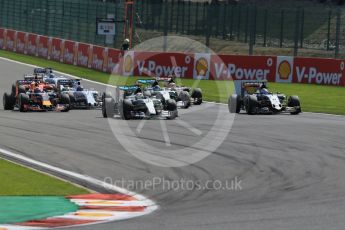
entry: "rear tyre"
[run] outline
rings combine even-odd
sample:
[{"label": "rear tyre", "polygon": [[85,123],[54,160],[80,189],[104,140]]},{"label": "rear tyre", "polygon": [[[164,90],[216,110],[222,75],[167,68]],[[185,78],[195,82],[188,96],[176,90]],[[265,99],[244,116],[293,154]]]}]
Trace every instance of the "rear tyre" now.
[{"label": "rear tyre", "polygon": [[122,103],[122,108],[120,110],[122,119],[126,120],[130,120],[131,118],[131,113],[133,110],[133,105],[131,100],[125,99],[124,99]]},{"label": "rear tyre", "polygon": [[294,107],[295,109],[295,111],[290,113],[292,115],[296,115],[302,112],[301,110],[299,97],[297,96],[290,96],[288,100],[288,107]]},{"label": "rear tyre", "polygon": [[14,84],[13,83],[11,91],[11,94],[14,98],[16,95],[16,85]]},{"label": "rear tyre", "polygon": [[19,96],[18,105],[19,103],[19,108],[20,112],[26,112],[25,106],[29,104],[29,96],[23,93],[20,93]]},{"label": "rear tyre", "polygon": [[15,100],[13,96],[7,93],[4,93],[3,98],[3,104],[4,110],[13,110],[14,108]]},{"label": "rear tyre", "polygon": [[191,103],[191,98],[188,92],[186,91],[181,91],[179,97],[179,98],[183,103],[183,108],[187,109],[188,108],[190,107]]},{"label": "rear tyre", "polygon": [[248,99],[247,97],[247,103],[246,110],[247,114],[252,115],[257,114],[258,102],[256,97],[252,95],[249,95]]},{"label": "rear tyre", "polygon": [[203,100],[202,99],[202,90],[200,88],[196,88],[192,90],[192,92],[191,96],[194,100],[194,104],[197,105],[198,105],[202,104]]}]

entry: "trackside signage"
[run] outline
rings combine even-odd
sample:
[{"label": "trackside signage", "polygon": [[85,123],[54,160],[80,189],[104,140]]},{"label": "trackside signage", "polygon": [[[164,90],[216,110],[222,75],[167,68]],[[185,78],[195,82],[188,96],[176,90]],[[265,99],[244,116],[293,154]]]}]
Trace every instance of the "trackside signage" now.
[{"label": "trackside signage", "polygon": [[[193,69],[194,63],[193,61],[194,55],[181,53],[170,53],[148,52],[135,52],[133,65],[134,71],[134,76],[143,76],[162,77],[166,77],[170,75],[175,75],[178,77],[182,78],[193,77]],[[125,64],[127,64],[126,61],[125,59]]]},{"label": "trackside signage", "polygon": [[270,56],[249,56],[227,55],[221,55],[217,56],[212,54],[211,63],[211,69],[210,67],[211,74],[210,79],[217,80],[263,80],[274,81],[275,79],[276,61],[276,57]]},{"label": "trackside signage", "polygon": [[233,55],[216,55],[208,53],[192,53],[131,51],[125,52],[112,48],[108,48],[30,33],[3,28],[0,28],[0,49],[12,51],[62,62],[67,64],[76,65],[110,73],[114,73],[126,76],[139,76],[166,77],[174,75],[180,78],[207,80],[266,80],[272,82],[313,84],[322,85],[341,86],[345,86],[345,60],[316,58],[307,58],[284,56],[255,56]]},{"label": "trackside signage", "polygon": [[309,58],[294,58],[294,74],[293,83],[303,83],[312,84],[325,85],[344,86],[345,81],[344,76],[344,60],[327,59]]}]

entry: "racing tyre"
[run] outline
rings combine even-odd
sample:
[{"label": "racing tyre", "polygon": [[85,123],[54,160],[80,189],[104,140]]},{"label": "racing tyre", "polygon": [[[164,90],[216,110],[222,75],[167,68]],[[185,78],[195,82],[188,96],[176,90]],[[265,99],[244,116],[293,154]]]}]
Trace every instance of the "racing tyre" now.
[{"label": "racing tyre", "polygon": [[166,107],[168,111],[173,111],[177,110],[177,105],[175,100],[169,99],[166,101]]},{"label": "racing tyre", "polygon": [[16,95],[16,85],[14,84],[13,83],[11,91],[11,94],[14,98]]},{"label": "racing tyre", "polygon": [[234,94],[230,96],[228,102],[228,106],[230,114],[231,113],[240,113],[241,107],[241,100],[239,95],[235,94]]},{"label": "racing tyre", "polygon": [[175,100],[170,99],[166,101],[167,110],[170,112],[170,117],[167,117],[167,119],[172,120],[179,116],[178,115],[177,105]]},{"label": "racing tyre", "polygon": [[60,98],[60,103],[64,105],[65,105],[66,109],[62,110],[62,112],[68,112],[70,109],[70,98],[68,94],[62,94]]},{"label": "racing tyre", "polygon": [[247,103],[246,110],[247,114],[252,115],[256,114],[257,112],[258,102],[256,97],[252,95],[248,95],[250,96],[247,99]]},{"label": "racing tyre", "polygon": [[191,98],[188,92],[186,91],[181,91],[179,97],[179,98],[183,103],[184,106],[182,107],[186,109],[190,107],[191,103]]},{"label": "racing tyre", "polygon": [[4,93],[3,98],[3,104],[4,110],[12,110],[14,109],[15,99],[13,96],[7,93]]},{"label": "racing tyre", "polygon": [[104,101],[102,105],[102,114],[104,118],[112,118],[115,114],[115,101],[111,98],[104,98]]},{"label": "racing tyre", "polygon": [[107,92],[104,92],[102,96],[102,98],[112,98],[112,97],[111,93]]},{"label": "racing tyre", "polygon": [[170,116],[166,118],[169,120],[173,120],[177,118],[178,116],[178,110],[177,109],[173,111],[170,111]]},{"label": "racing tyre", "polygon": [[122,103],[122,109],[119,111],[121,111],[121,115],[122,119],[126,120],[130,120],[131,118],[131,112],[133,109],[133,105],[131,101],[132,100],[124,99]]},{"label": "racing tyre", "polygon": [[200,88],[196,88],[192,90],[192,92],[191,97],[194,98],[194,104],[197,105],[203,104],[202,103],[202,90]]},{"label": "racing tyre", "polygon": [[296,115],[302,112],[301,110],[299,97],[297,96],[290,96],[288,100],[288,107],[294,107],[296,110],[295,111],[290,113],[292,115]]},{"label": "racing tyre", "polygon": [[24,86],[19,86],[18,89],[18,94],[22,94],[21,93],[25,94],[26,92],[26,90]]},{"label": "racing tyre", "polygon": [[29,96],[23,93],[20,93],[19,96],[19,102],[18,100],[19,108],[20,112],[26,112],[25,108],[26,107],[24,106],[29,104]]},{"label": "racing tyre", "polygon": [[71,105],[72,104],[76,102],[75,97],[73,94],[74,93],[68,93],[68,94],[70,101]]}]

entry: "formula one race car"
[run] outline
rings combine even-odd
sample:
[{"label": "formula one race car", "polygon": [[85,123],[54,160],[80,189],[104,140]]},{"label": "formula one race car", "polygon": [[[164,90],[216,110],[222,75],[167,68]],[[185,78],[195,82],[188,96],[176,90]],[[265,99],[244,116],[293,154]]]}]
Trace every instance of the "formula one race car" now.
[{"label": "formula one race car", "polygon": [[84,109],[99,108],[101,105],[102,100],[101,99],[99,95],[99,92],[92,90],[88,90],[83,88],[80,83],[80,79],[75,79],[57,78],[56,82],[57,94],[58,95],[66,95],[70,98],[71,108],[72,109]]},{"label": "formula one race car", "polygon": [[175,119],[178,115],[177,106],[175,100],[171,99],[166,100],[164,104],[162,103],[161,99],[156,98],[155,96],[149,95],[145,91],[143,92],[139,86],[135,85],[136,86],[120,86],[115,89],[115,97],[108,93],[104,93],[102,97],[102,111],[103,117],[114,117],[114,115],[120,115],[122,119],[128,120],[131,119],[158,118]]},{"label": "formula one race car", "polygon": [[300,101],[298,96],[293,96],[287,97],[286,95],[279,93],[270,93],[267,89],[267,81],[263,80],[264,81],[255,80],[257,81],[235,81],[235,87],[236,93],[229,97],[228,105],[230,113],[240,113],[241,110],[245,110],[247,114],[274,114],[281,113],[285,112],[294,115],[301,113],[301,108]]},{"label": "formula one race car", "polygon": [[[136,82],[139,84],[143,84],[147,86],[144,89],[162,100],[164,103],[164,100],[172,99],[176,101],[179,108],[189,108],[193,101],[193,104],[198,105],[202,103],[202,91],[198,88],[191,90],[191,88],[185,87],[177,87],[175,83],[173,82],[172,78],[158,78],[156,79],[141,79]],[[164,82],[165,87],[160,87],[158,82]],[[192,92],[190,95],[190,90]]]},{"label": "formula one race car", "polygon": [[3,105],[5,110],[13,110],[14,108],[18,108],[20,112],[35,111],[58,111],[65,112],[69,111],[70,106],[70,102],[68,97],[62,95],[61,97],[57,98],[50,85],[47,85],[38,81],[26,80],[19,80],[12,86],[12,90],[11,94],[4,93],[3,98]]},{"label": "formula one race car", "polygon": [[[164,83],[164,87],[175,91],[177,92],[180,97],[181,92],[188,92],[189,95],[191,99],[191,101],[194,105],[198,105],[202,104],[203,100],[202,99],[202,90],[199,88],[192,88],[184,86],[177,86],[174,79],[176,78],[172,76],[170,77],[164,78],[160,77],[156,78],[156,81],[160,81]],[[184,96],[185,95],[181,96],[184,97]]]}]

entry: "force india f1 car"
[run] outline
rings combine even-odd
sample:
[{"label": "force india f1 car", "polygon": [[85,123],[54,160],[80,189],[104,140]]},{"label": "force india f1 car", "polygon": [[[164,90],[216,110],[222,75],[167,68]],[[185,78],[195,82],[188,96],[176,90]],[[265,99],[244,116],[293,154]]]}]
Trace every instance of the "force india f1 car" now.
[{"label": "force india f1 car", "polygon": [[293,96],[287,97],[286,95],[279,93],[270,93],[267,89],[267,81],[234,81],[235,85],[236,94],[230,96],[228,103],[230,113],[240,113],[241,110],[245,110],[247,114],[266,114],[289,113],[293,115],[297,115],[302,111],[300,103],[298,96]]},{"label": "force india f1 car", "polygon": [[102,111],[103,117],[108,118],[114,117],[114,115],[120,115],[122,119],[126,120],[135,119],[154,118],[158,118],[175,119],[178,115],[176,101],[172,99],[169,99],[163,102],[162,100],[155,97],[151,95],[147,95],[147,92],[142,93],[141,88],[137,86],[118,86],[115,90],[115,97],[105,92],[102,97]]},{"label": "force india f1 car", "polygon": [[69,111],[70,105],[69,98],[64,95],[57,97],[51,86],[44,83],[38,81],[26,80],[18,80],[12,87],[12,92],[9,94],[4,92],[3,99],[3,105],[5,110],[13,110],[14,108],[18,108],[20,112],[35,111],[58,111],[65,112]]}]

